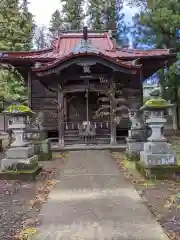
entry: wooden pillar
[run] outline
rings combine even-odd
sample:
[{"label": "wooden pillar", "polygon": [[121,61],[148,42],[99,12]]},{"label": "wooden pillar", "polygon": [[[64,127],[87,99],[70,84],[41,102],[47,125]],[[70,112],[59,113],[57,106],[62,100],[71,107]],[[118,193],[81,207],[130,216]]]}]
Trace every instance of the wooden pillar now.
[{"label": "wooden pillar", "polygon": [[117,143],[116,138],[116,125],[115,120],[116,114],[115,109],[116,111],[116,102],[114,101],[115,99],[115,91],[114,87],[115,81],[114,82],[114,77],[115,76],[111,77],[110,82],[110,95],[111,93],[110,100],[110,124],[111,128],[110,126],[111,134],[111,140],[110,144],[115,144]]},{"label": "wooden pillar", "polygon": [[86,105],[86,121],[89,122],[89,89],[86,89],[85,93]]},{"label": "wooden pillar", "polygon": [[144,95],[143,90],[143,72],[141,68],[140,70],[140,84],[141,98],[141,106],[143,106],[143,98],[144,100],[143,93]]},{"label": "wooden pillar", "polygon": [[58,94],[58,119],[59,135],[59,144],[60,146],[64,146],[64,95],[63,91],[59,91]]},{"label": "wooden pillar", "polygon": [[177,131],[178,129],[177,117],[176,108],[176,103],[172,108],[171,110],[170,108],[170,110],[172,114],[173,126],[172,125],[173,129],[173,130]]},{"label": "wooden pillar", "polygon": [[65,93],[64,96],[64,122],[67,122],[67,97]]},{"label": "wooden pillar", "polygon": [[31,71],[32,70],[28,69],[28,80],[27,78],[28,82],[28,105],[31,109],[32,105],[32,76]]}]

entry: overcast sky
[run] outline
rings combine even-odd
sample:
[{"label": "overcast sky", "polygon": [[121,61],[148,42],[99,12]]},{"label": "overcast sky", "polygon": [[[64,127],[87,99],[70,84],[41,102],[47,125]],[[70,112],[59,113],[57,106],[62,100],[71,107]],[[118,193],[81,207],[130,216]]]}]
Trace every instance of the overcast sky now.
[{"label": "overcast sky", "polygon": [[[59,0],[30,0],[29,8],[31,12],[32,12],[35,17],[36,23],[39,25],[48,25],[51,17],[51,15],[54,11],[54,10],[58,9],[60,5]],[[137,10],[136,9],[132,9],[128,7],[125,7],[126,20],[127,22],[131,22],[131,19],[134,14]]]}]

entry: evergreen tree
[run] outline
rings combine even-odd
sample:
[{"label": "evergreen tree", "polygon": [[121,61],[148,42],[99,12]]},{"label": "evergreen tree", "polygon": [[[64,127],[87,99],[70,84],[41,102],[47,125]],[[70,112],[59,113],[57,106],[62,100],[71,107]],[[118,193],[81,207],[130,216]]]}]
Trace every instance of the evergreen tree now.
[{"label": "evergreen tree", "polygon": [[33,29],[33,24],[30,20],[30,15],[24,12],[23,12],[18,0],[2,0],[0,3],[0,30],[1,34],[0,41],[0,50],[14,50],[18,51],[23,50],[29,50],[31,46],[32,35]]},{"label": "evergreen tree", "polygon": [[64,25],[66,29],[77,30],[81,29],[83,24],[83,20],[85,16],[83,11],[83,7],[84,1],[82,0],[61,0],[62,6],[63,19]]},{"label": "evergreen tree", "polygon": [[108,31],[106,30],[112,30],[116,29],[116,33],[114,37],[116,38],[117,42],[119,45],[126,44],[129,42],[128,37],[128,29],[127,25],[124,20],[125,14],[124,16],[123,9],[123,4],[122,0],[116,1],[118,0],[90,0],[88,6],[89,25],[90,25],[92,29]]},{"label": "evergreen tree", "polygon": [[125,15],[123,11],[123,0],[116,0],[116,31],[117,29],[116,34],[116,40],[119,45],[129,45],[129,38],[128,33],[129,35],[129,29],[130,31],[129,27],[125,21]]},{"label": "evergreen tree", "polygon": [[26,101],[27,99],[27,90],[24,84],[24,80],[20,73],[13,67],[9,65],[3,64],[1,64],[0,67],[0,100],[9,100],[7,101],[15,100]]},{"label": "evergreen tree", "polygon": [[108,30],[113,28],[113,29],[115,28],[117,15],[116,14],[116,0],[90,0],[88,4],[88,9],[89,23],[92,29],[101,30]]},{"label": "evergreen tree", "polygon": [[[138,4],[143,3],[141,6],[141,12],[136,18],[138,24],[135,24],[136,29],[138,38],[134,40],[137,44],[137,41],[147,44],[152,45],[159,48],[174,48],[179,52],[180,42],[180,34],[179,30],[180,22],[180,0],[158,0],[154,1],[152,0],[148,0],[144,1],[136,0],[135,3]],[[160,79],[160,83],[162,87],[164,97],[177,105],[177,109],[176,109],[178,124],[179,122],[179,114],[180,94],[179,96],[180,83],[179,78],[180,74],[179,61],[179,57],[178,55],[177,62],[173,64],[168,68],[166,72],[164,70],[160,70],[158,73]]]},{"label": "evergreen tree", "polygon": [[156,43],[156,35],[154,31],[150,26],[142,24],[141,19],[141,14],[138,13],[132,18],[133,22],[133,26],[131,30],[131,32],[133,48],[142,48],[143,46],[150,47],[150,48],[157,47],[161,48],[162,47],[161,45]]},{"label": "evergreen tree", "polygon": [[63,28],[64,26],[63,22],[62,13],[61,14],[60,10],[56,9],[58,10],[55,10],[51,17],[49,30],[50,34],[49,35],[51,36],[49,36],[52,41],[58,36],[59,30]]},{"label": "evergreen tree", "polygon": [[[153,44],[157,47],[166,48],[179,48],[180,38],[179,30],[180,20],[180,1],[172,0],[165,1],[163,0],[155,0],[157,1],[149,0],[145,1],[147,2],[141,1],[143,2],[143,6],[139,15],[134,18],[135,26],[137,31],[137,35],[141,36],[136,40],[143,42],[141,43]],[[139,4],[139,0],[134,1]]]},{"label": "evergreen tree", "polygon": [[[25,0],[21,2],[17,0],[0,0],[0,30],[1,34],[0,39],[0,51],[23,51],[30,50],[32,42],[33,31],[34,25],[32,15],[28,10],[27,4],[29,4]],[[12,67],[8,65],[0,64],[0,96],[6,99],[14,99],[23,98],[28,95],[25,94],[26,90],[23,84],[23,80],[21,75]]]},{"label": "evergreen tree", "polygon": [[50,42],[48,34],[48,28],[47,30],[45,26],[40,26],[42,27],[37,27],[34,35],[34,43],[36,47],[37,50],[40,50],[45,49],[49,47],[50,47]]},{"label": "evergreen tree", "polygon": [[21,6],[21,11],[24,17],[26,23],[29,28],[24,28],[24,32],[27,34],[27,38],[28,42],[29,42],[27,46],[27,50],[30,50],[33,46],[33,38],[36,27],[33,17],[32,13],[29,10],[28,6],[29,2],[26,0],[20,0],[22,1]]}]

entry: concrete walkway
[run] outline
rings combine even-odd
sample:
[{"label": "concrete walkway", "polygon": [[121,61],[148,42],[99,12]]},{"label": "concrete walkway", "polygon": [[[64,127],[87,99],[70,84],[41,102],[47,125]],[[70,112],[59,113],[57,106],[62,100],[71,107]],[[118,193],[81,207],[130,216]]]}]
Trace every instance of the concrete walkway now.
[{"label": "concrete walkway", "polygon": [[71,240],[75,239],[80,240],[116,240],[166,240],[168,239],[159,225],[146,207],[137,193],[131,185],[126,182],[117,168],[116,163],[112,160],[109,151],[97,151],[87,150],[85,151],[78,151],[70,152],[68,160],[56,186],[54,187],[49,196],[49,201],[43,205],[40,216],[42,223],[39,229],[38,240]]}]

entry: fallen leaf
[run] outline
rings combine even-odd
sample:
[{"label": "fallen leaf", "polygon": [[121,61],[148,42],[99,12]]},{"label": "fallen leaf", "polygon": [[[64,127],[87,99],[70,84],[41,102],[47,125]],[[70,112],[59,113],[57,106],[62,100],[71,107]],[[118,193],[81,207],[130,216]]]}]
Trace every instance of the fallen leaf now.
[{"label": "fallen leaf", "polygon": [[23,240],[27,239],[28,240],[29,237],[36,234],[37,232],[36,228],[27,228],[23,230],[22,230],[19,235],[21,240],[22,238]]}]

